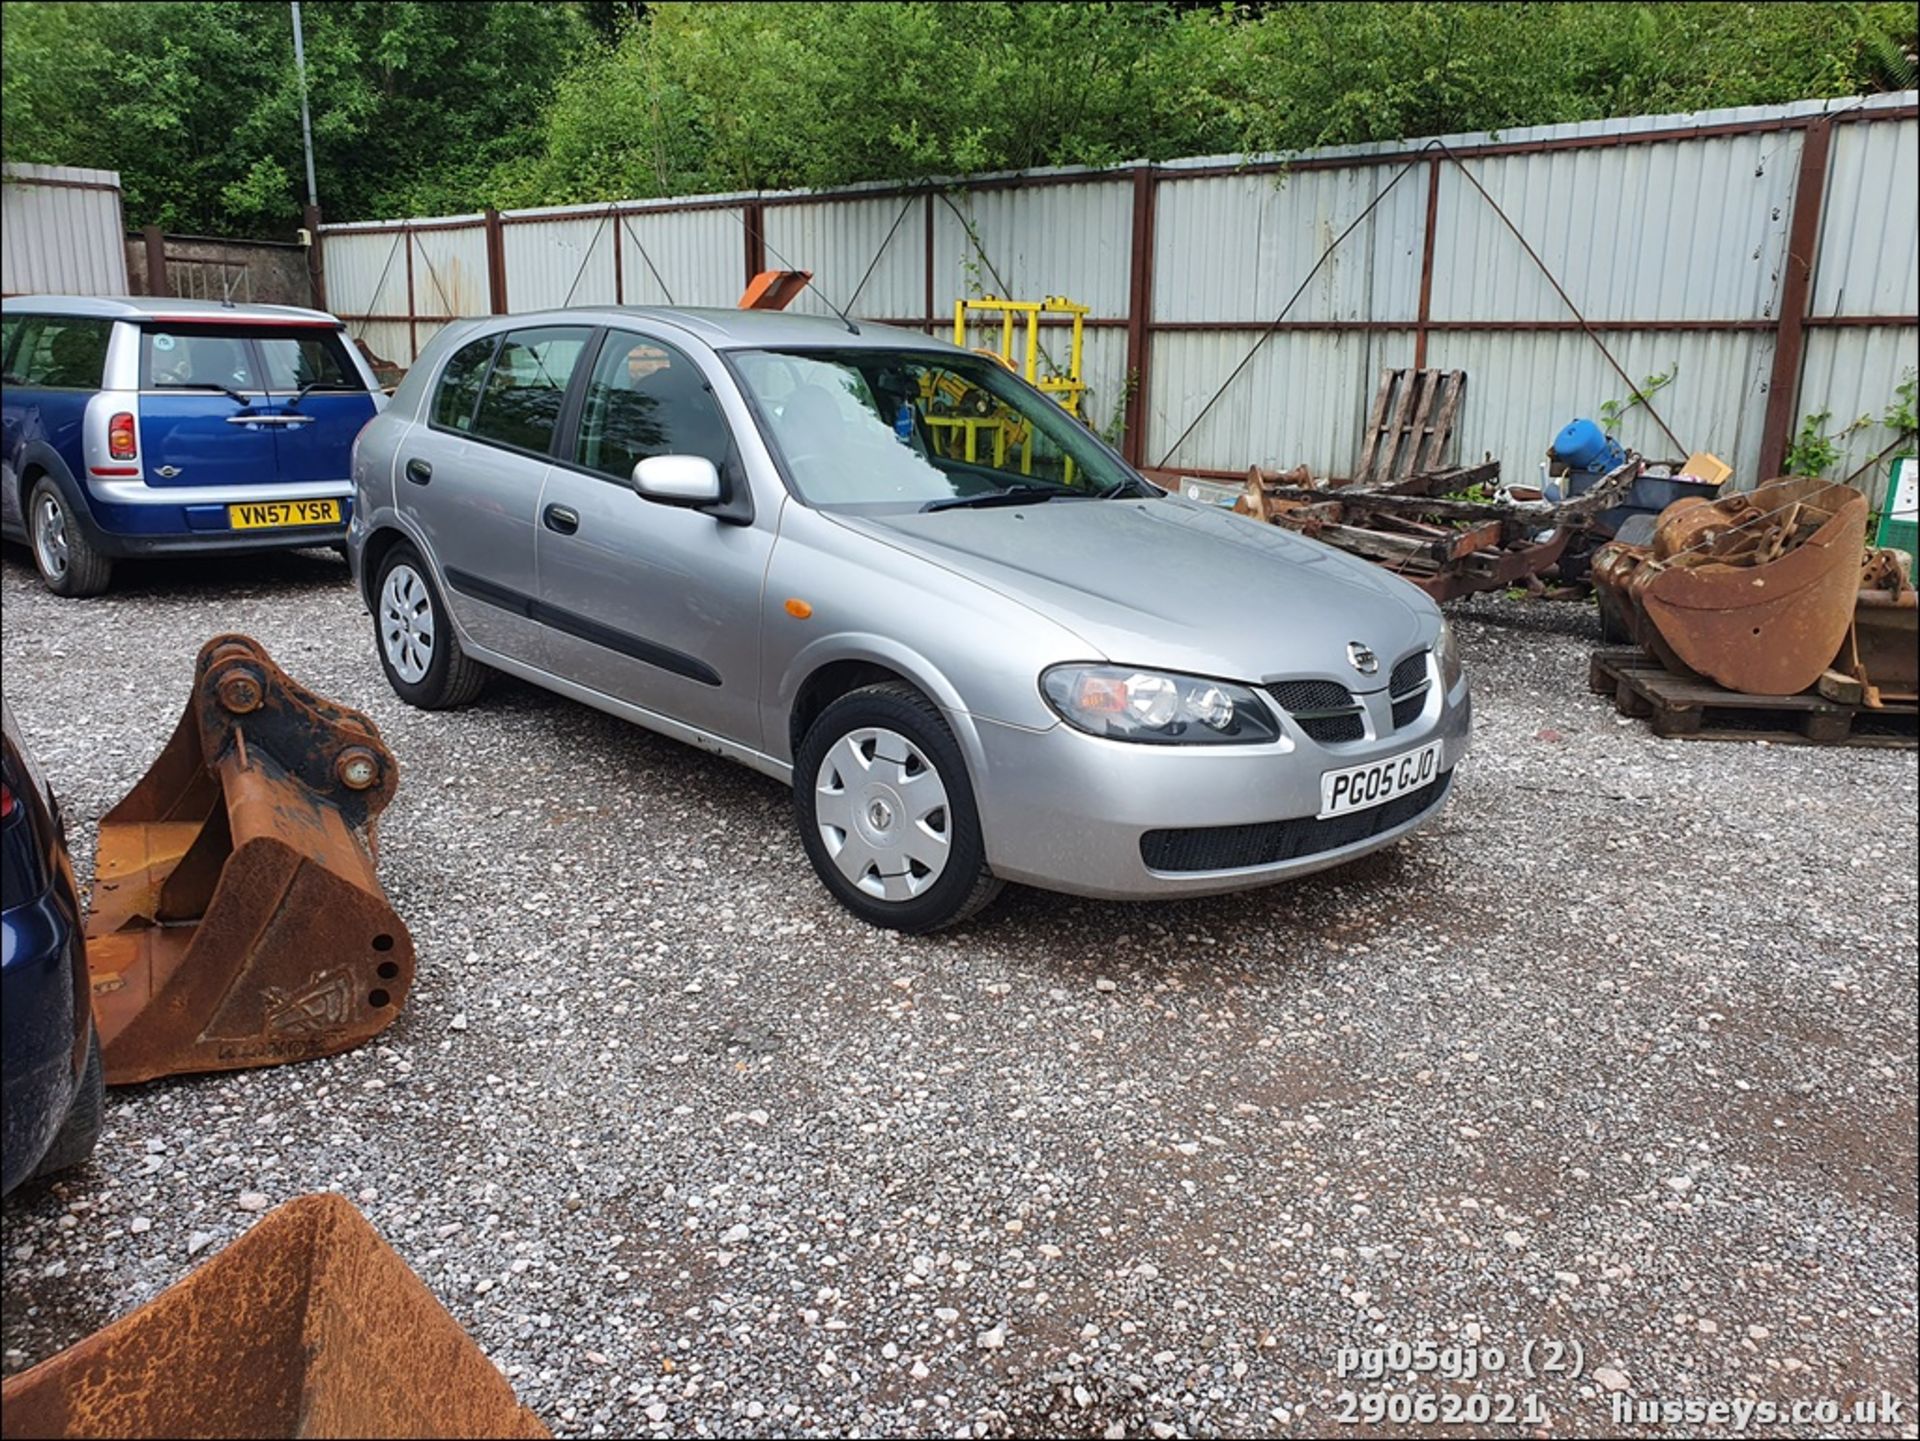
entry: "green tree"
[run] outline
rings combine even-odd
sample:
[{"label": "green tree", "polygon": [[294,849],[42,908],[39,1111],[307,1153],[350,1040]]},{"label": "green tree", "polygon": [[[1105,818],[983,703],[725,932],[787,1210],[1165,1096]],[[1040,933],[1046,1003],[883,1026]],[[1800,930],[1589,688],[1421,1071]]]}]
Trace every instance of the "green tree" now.
[{"label": "green tree", "polygon": [[[102,167],[121,172],[128,224],[160,223],[168,229],[284,236],[296,225],[304,197],[304,172],[289,7],[274,0],[153,0],[149,3],[51,4],[13,0],[4,10],[5,152],[8,159]],[[337,0],[303,7],[318,185],[323,209],[336,218],[464,207],[498,166],[536,147],[551,90],[588,42],[588,29],[572,7],[505,3],[378,3],[374,0]]]}]

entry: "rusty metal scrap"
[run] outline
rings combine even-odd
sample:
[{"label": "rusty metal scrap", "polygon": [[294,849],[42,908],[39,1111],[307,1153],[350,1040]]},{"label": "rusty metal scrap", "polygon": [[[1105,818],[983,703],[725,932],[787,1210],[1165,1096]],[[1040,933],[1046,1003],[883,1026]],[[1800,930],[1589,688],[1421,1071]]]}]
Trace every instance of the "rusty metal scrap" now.
[{"label": "rusty metal scrap", "polygon": [[1880,549],[1866,553],[1850,632],[1832,669],[1844,674],[1859,690],[1859,702],[1875,709],[1920,706],[1920,598],[1905,568],[1906,555],[1898,550]]},{"label": "rusty metal scrap", "polygon": [[351,1203],[336,1194],[298,1197],[270,1213],[226,1249],[144,1306],[25,1372],[7,1379],[0,1394],[0,1431],[7,1437],[547,1437],[549,1431],[515,1396],[499,1371],[414,1273]]},{"label": "rusty metal scrap", "polygon": [[1636,639],[1672,671],[1705,675],[1730,690],[1753,695],[1796,695],[1812,686],[1835,659],[1852,626],[1859,592],[1867,510],[1864,495],[1848,487],[1809,479],[1783,479],[1711,502],[1694,498],[1677,501],[1660,514],[1651,546],[1608,545],[1597,556],[1592,573]]},{"label": "rusty metal scrap", "polygon": [[330,1055],[362,1043],[394,1020],[412,983],[415,954],[408,930],[388,902],[375,875],[374,823],[398,786],[398,766],[369,717],[323,699],[286,676],[255,640],[232,634],[213,637],[199,652],[192,695],[172,737],[146,774],[100,822],[92,904],[86,930],[94,1009],[108,1083],[125,1084],[177,1073],[239,1069]]},{"label": "rusty metal scrap", "polygon": [[1633,456],[1582,496],[1562,503],[1458,499],[1455,493],[1499,478],[1497,461],[1337,486],[1316,486],[1304,467],[1282,474],[1253,468],[1235,512],[1286,527],[1373,560],[1441,600],[1527,582],[1552,570],[1574,535],[1585,529],[1595,515],[1625,497],[1643,465],[1639,457]]}]

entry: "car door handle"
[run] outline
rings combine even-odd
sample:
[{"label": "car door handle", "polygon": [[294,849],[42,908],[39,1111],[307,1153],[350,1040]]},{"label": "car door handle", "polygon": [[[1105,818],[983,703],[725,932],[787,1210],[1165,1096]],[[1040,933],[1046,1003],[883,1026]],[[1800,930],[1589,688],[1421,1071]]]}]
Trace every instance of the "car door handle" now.
[{"label": "car door handle", "polygon": [[579,528],[579,514],[570,508],[557,505],[548,505],[543,512],[543,523],[551,530],[564,535],[573,535]]},{"label": "car door handle", "polygon": [[431,464],[415,457],[406,463],[404,473],[410,482],[424,486],[430,482],[432,470]]}]

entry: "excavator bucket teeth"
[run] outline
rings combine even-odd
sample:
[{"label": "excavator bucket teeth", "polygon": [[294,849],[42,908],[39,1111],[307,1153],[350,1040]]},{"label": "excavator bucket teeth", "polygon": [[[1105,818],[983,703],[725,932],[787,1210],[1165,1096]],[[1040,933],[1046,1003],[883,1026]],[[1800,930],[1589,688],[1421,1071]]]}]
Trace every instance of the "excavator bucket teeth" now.
[{"label": "excavator bucket teeth", "polygon": [[395,793],[399,769],[369,717],[316,695],[285,675],[255,640],[231,633],[212,638],[199,652],[192,695],[173,736],[145,775],[100,821],[87,945],[93,1007],[109,1084],[128,1084],[177,1073],[231,1070],[313,1058],[352,1048],[384,1029],[396,1016],[413,981],[414,957],[410,934],[385,897],[375,874],[374,820]]},{"label": "excavator bucket teeth", "polygon": [[312,1194],[278,1207],[227,1248],[144,1306],[4,1383],[0,1403],[4,1437],[545,1437],[550,1435],[467,1333],[351,1203],[336,1194]]}]

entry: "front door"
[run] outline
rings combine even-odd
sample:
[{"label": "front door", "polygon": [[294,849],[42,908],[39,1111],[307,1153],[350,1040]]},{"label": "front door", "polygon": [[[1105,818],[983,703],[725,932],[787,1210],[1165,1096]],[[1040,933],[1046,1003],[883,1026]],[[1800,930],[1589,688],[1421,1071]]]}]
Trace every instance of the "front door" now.
[{"label": "front door", "polygon": [[774,536],[770,514],[745,525],[726,523],[705,512],[645,501],[631,487],[632,470],[641,459],[662,455],[696,455],[714,462],[728,487],[746,486],[744,469],[707,375],[686,353],[656,338],[630,331],[606,331],[583,392],[576,433],[547,476],[536,540],[542,607],[553,671],[577,683],[757,750],[762,740],[757,701],[761,589]]}]

